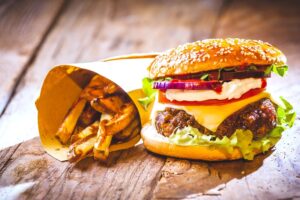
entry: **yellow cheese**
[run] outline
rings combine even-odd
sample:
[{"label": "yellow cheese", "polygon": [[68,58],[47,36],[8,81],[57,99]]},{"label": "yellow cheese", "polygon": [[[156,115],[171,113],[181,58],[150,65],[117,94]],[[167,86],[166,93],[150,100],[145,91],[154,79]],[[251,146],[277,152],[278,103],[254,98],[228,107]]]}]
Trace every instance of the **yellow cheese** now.
[{"label": "yellow cheese", "polygon": [[188,114],[193,115],[199,124],[212,131],[215,132],[220,124],[229,116],[240,109],[249,104],[259,100],[263,98],[270,98],[270,94],[267,92],[263,92],[254,96],[238,101],[235,102],[222,105],[208,106],[184,106],[169,104],[165,104],[158,102],[158,101],[157,97],[150,117],[153,123],[157,111],[161,111],[165,109],[166,107],[170,107],[183,110],[187,112]]}]

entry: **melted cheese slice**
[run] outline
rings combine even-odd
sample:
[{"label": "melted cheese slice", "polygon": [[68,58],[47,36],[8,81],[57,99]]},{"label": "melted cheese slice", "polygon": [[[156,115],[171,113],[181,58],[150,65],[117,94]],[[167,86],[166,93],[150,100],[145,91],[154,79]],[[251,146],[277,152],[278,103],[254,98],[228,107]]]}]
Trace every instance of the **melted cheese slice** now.
[{"label": "melted cheese slice", "polygon": [[165,109],[166,107],[170,107],[186,111],[189,114],[194,116],[197,122],[206,128],[214,132],[215,132],[220,124],[229,116],[240,109],[249,104],[257,101],[263,98],[270,98],[271,95],[267,92],[263,92],[251,97],[242,100],[227,104],[223,105],[205,106],[184,106],[169,104],[165,104],[158,102],[158,98],[156,98],[153,109],[152,110],[150,118],[153,124],[157,111],[161,111]]}]

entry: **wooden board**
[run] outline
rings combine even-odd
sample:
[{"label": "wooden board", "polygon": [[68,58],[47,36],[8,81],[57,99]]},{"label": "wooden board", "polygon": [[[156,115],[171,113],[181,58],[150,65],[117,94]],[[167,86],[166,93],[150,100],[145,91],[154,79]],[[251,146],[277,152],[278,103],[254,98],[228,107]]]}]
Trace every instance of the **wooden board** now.
[{"label": "wooden board", "polygon": [[0,7],[0,14],[1,18],[0,23],[0,53],[1,57],[0,62],[0,108],[0,115],[10,99],[14,94],[14,89],[20,78],[26,70],[52,26],[55,22],[56,17],[60,12],[63,5],[63,0],[47,1],[31,0],[19,1],[21,2],[9,0],[1,2]]},{"label": "wooden board", "polygon": [[[106,164],[102,164],[91,159],[87,159],[81,162],[76,165],[72,165],[67,162],[60,162],[46,154],[41,147],[39,139],[37,138],[21,144],[13,155],[1,170],[0,187],[14,185],[9,190],[9,195],[18,194],[20,198],[50,199],[80,199],[84,198],[91,199],[99,198],[104,199],[142,199],[150,197],[159,176],[159,172],[162,166],[163,158],[146,153],[142,145],[126,151],[113,153]],[[27,183],[27,185],[22,188],[23,183]]]}]

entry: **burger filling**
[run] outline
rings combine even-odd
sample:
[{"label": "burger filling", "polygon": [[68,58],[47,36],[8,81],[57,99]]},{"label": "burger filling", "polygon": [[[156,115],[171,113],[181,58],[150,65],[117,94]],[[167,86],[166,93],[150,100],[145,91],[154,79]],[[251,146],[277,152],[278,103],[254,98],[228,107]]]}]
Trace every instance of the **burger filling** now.
[{"label": "burger filling", "polygon": [[282,103],[279,105],[275,105],[269,98],[263,98],[253,103],[252,103],[237,111],[228,117],[220,124],[215,132],[209,130],[197,122],[194,117],[183,110],[168,107],[161,111],[157,111],[154,122],[157,132],[163,137],[168,139],[170,143],[183,146],[204,145],[214,148],[223,149],[226,153],[231,153],[235,147],[241,151],[244,159],[251,160],[257,152],[266,152],[277,143],[280,138],[283,131],[288,128],[293,126],[296,115],[291,104],[286,101],[285,99],[281,98]]},{"label": "burger filling", "polygon": [[248,65],[244,66],[230,67],[193,74],[174,75],[172,76],[158,78],[154,79],[146,78],[143,79],[143,90],[146,95],[147,96],[138,100],[141,105],[146,109],[151,102],[153,102],[157,93],[159,94],[160,102],[165,103],[170,103],[178,105],[214,105],[227,103],[252,96],[262,91],[266,86],[266,79],[270,77],[272,72],[281,76],[285,75],[288,69],[288,66],[278,66],[274,64],[269,66],[260,66]]},{"label": "burger filling", "polygon": [[214,135],[220,138],[225,136],[229,137],[238,129],[250,130],[253,134],[255,139],[264,137],[268,133],[277,126],[276,107],[269,99],[265,98],[258,101],[248,105],[242,109],[234,113],[222,122],[215,133],[207,129],[198,123],[193,116],[189,114],[184,111],[173,108],[167,107],[165,110],[157,112],[155,120],[155,125],[158,132],[159,133],[167,137],[168,137],[177,129],[182,129],[188,126],[198,129],[202,133],[206,135]]},{"label": "burger filling", "polygon": [[175,89],[170,89],[166,90],[166,98],[171,101],[175,100],[176,101],[203,101],[211,99],[221,100],[228,99],[228,100],[233,99],[237,99],[247,92],[252,89],[261,88],[263,88],[262,87],[264,83],[262,79],[256,78],[248,78],[244,79],[236,79],[226,82],[222,84],[220,92],[216,92],[213,90],[197,90]]},{"label": "burger filling", "polygon": [[[265,152],[275,145],[280,138],[283,131],[287,128],[292,126],[296,116],[292,106],[285,99],[281,98],[282,104],[275,104],[270,100],[270,96],[263,96],[267,84],[266,79],[270,77],[272,72],[283,77],[288,70],[288,66],[278,66],[275,64],[268,66],[256,66],[250,65],[230,67],[193,74],[173,75],[169,77],[159,77],[155,79],[143,78],[143,90],[147,97],[139,99],[140,104],[146,109],[154,99],[158,100],[154,107],[151,116],[152,121],[158,133],[156,135],[165,139],[174,144],[183,146],[200,145],[204,145],[213,148],[223,149],[225,152],[232,153],[234,148],[238,148],[245,159],[252,159],[257,152]],[[193,113],[197,115],[190,115]]]}]

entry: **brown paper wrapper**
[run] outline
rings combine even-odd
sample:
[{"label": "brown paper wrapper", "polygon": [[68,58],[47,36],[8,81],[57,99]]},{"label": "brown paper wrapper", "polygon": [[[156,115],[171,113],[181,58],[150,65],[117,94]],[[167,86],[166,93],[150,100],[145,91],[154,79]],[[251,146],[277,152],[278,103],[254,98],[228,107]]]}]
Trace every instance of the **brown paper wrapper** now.
[{"label": "brown paper wrapper", "polygon": [[77,100],[83,88],[95,74],[98,74],[105,77],[120,86],[131,98],[138,109],[142,125],[147,122],[150,114],[150,109],[146,110],[138,103],[138,99],[145,96],[141,90],[142,80],[147,74],[147,68],[157,54],[144,54],[142,55],[131,55],[111,58],[101,61],[86,63],[70,64],[57,66],[50,70],[47,75],[42,86],[40,96],[36,102],[36,106],[38,111],[38,124],[41,143],[46,152],[55,158],[61,161],[67,160],[68,146],[63,145],[56,139],[55,135],[64,118],[74,102]]}]

